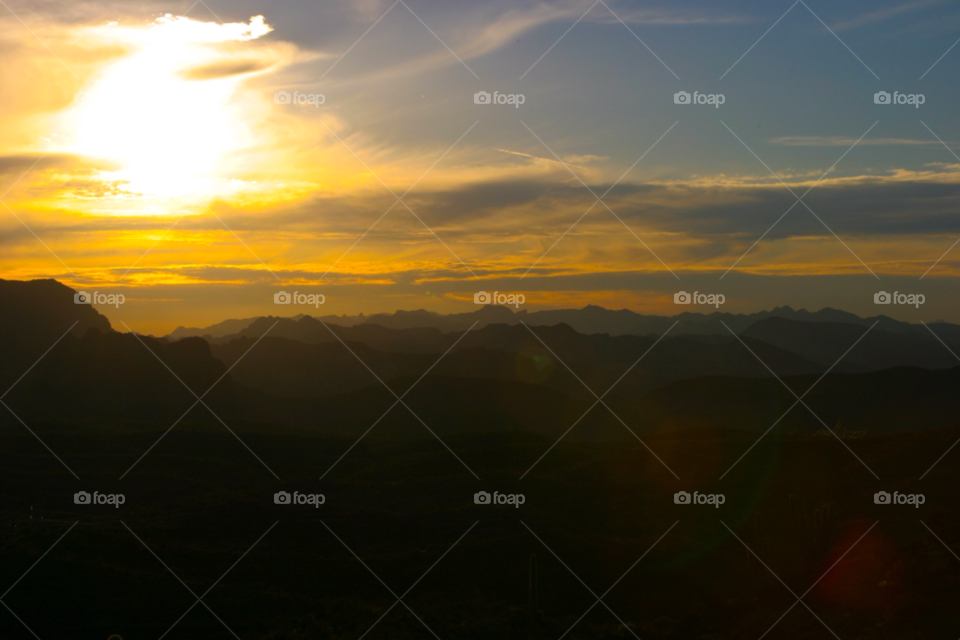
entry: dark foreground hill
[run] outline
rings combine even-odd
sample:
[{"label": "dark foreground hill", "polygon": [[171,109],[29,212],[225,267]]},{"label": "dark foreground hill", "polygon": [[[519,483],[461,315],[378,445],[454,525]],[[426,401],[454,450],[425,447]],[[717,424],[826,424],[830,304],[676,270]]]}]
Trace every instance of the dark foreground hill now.
[{"label": "dark foreground hill", "polygon": [[[957,457],[948,455],[923,482],[917,477],[955,442],[958,432],[886,436],[849,443],[879,482],[837,441],[785,439],[775,435],[759,443],[722,481],[718,479],[754,442],[721,431],[646,441],[680,479],[673,478],[640,443],[607,445],[560,442],[522,481],[518,478],[551,447],[552,439],[510,432],[464,435],[441,433],[447,445],[478,474],[477,480],[431,436],[415,441],[390,439],[374,432],[338,462],[353,441],[308,431],[234,423],[232,428],[279,474],[276,480],[215,421],[193,419],[172,430],[122,481],[117,478],[168,427],[162,423],[118,430],[109,424],[77,429],[42,424],[39,432],[80,475],[76,481],[26,432],[0,428],[4,489],[0,493],[0,580],[15,587],[4,597],[0,633],[5,640],[40,638],[160,638],[216,638],[236,636],[256,640],[389,638],[545,638],[613,639],[636,636],[657,640],[758,638],[774,625],[775,638],[798,640],[831,636],[884,640],[947,638],[960,627],[955,549],[960,537]],[[125,494],[122,508],[76,506],[71,497],[80,490]],[[325,495],[320,508],[275,505],[272,496],[279,490]],[[922,508],[874,505],[874,492],[923,493]],[[683,491],[725,495],[720,508],[674,504],[673,493]],[[476,491],[523,494],[521,508],[474,504]],[[803,597],[817,618],[799,606],[781,581]],[[599,595],[615,584],[599,605],[580,579]],[[400,605],[383,583],[400,595],[415,584]]]},{"label": "dark foreground hill", "polygon": [[[386,381],[405,376],[418,376],[430,369],[431,374],[536,383],[571,392],[583,389],[582,381],[601,394],[630,370],[617,386],[624,393],[641,394],[667,382],[707,375],[769,377],[769,371],[732,336],[708,342],[687,335],[679,337],[582,335],[565,325],[529,328],[522,326],[492,325],[465,333],[440,334],[436,329],[389,330],[374,324],[347,328],[321,324],[309,317],[294,323],[269,319],[255,325],[261,335],[219,341],[211,346],[215,356],[233,368],[232,374],[239,383],[276,395],[294,397],[323,397],[376,384],[377,378]],[[751,349],[780,375],[822,372],[825,368],[769,344],[748,339]],[[311,343],[278,336],[295,333],[281,329],[285,326],[312,337]],[[265,333],[255,349],[250,348]]]},{"label": "dark foreground hill", "polygon": [[836,363],[852,345],[862,338],[855,349],[845,357],[839,368],[843,371],[873,371],[900,366],[909,366],[933,369],[953,367],[960,363],[954,353],[958,353],[956,336],[949,330],[953,325],[935,324],[928,330],[894,333],[883,328],[878,324],[874,330],[859,324],[827,322],[801,322],[780,318],[768,318],[752,325],[741,335],[773,345],[795,354],[803,354],[807,360],[826,366]]},{"label": "dark foreground hill", "polygon": [[53,280],[19,281],[0,280],[0,384],[4,391],[34,362],[61,337],[69,331],[76,336],[82,335],[90,329],[106,332],[111,330],[110,323],[91,306],[74,304],[75,291]]}]

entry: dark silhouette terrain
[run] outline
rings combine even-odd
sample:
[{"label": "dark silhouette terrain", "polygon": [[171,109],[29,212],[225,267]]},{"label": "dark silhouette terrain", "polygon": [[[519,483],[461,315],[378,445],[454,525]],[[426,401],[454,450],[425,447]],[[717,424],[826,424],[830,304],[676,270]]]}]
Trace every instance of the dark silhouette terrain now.
[{"label": "dark silhouette terrain", "polygon": [[[728,330],[630,334],[581,333],[559,313],[552,324],[487,323],[466,333],[419,314],[405,325],[266,318],[223,325],[235,334],[177,339],[118,333],[89,305],[74,305],[72,290],[52,281],[0,282],[0,344],[3,403],[0,426],[0,586],[1,638],[197,638],[292,639],[421,638],[672,638],[828,638],[929,639],[960,635],[957,494],[960,469],[960,367],[925,327],[902,323],[866,321],[837,312],[769,314]],[[124,494],[122,508],[73,504],[77,491]],[[324,494],[323,507],[274,504],[277,491]],[[674,504],[677,491],[725,495],[722,507]],[[478,491],[525,495],[522,507],[474,504]],[[874,504],[877,491],[924,495],[922,507]],[[952,324],[930,325],[951,346]],[[636,319],[621,312],[587,309],[596,316]],[[862,337],[839,365],[826,371]]]}]

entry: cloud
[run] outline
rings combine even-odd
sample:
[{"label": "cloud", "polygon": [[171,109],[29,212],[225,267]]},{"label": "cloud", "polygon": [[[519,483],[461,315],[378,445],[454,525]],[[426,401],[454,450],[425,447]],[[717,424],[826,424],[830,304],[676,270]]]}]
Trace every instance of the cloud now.
[{"label": "cloud", "polygon": [[[79,28],[39,24],[40,36],[91,85],[106,66],[122,60],[151,34],[164,33],[189,42],[203,56],[187,58],[171,72],[187,92],[171,106],[186,106],[184,124],[219,123],[230,113],[240,114],[242,145],[228,147],[212,178],[220,182],[198,201],[140,199],[100,161],[64,153],[46,156],[7,200],[71,266],[96,271],[126,267],[157,244],[133,275],[194,282],[238,282],[265,277],[254,252],[279,272],[298,278],[318,278],[366,232],[370,231],[330,275],[340,281],[406,282],[464,277],[464,269],[436,237],[440,237],[479,274],[520,274],[575,225],[535,273],[547,276],[634,269],[662,269],[630,232],[635,232],[671,265],[691,269],[730,265],[796,201],[791,194],[752,162],[740,171],[729,157],[709,155],[690,163],[668,146],[685,144],[674,134],[603,199],[623,224],[527,132],[496,120],[517,114],[475,111],[469,96],[480,87],[494,88],[494,60],[471,64],[490,85],[477,85],[463,68],[413,79],[403,75],[460,63],[400,5],[364,39],[317,89],[329,98],[322,109],[273,104],[273,92],[313,84],[329,65],[299,64],[322,56],[337,60],[393,3],[376,0],[336,7],[299,0],[268,7],[268,21],[242,0],[224,10],[225,25],[195,9],[188,18],[157,10],[149,17],[130,18],[145,5],[105,4],[117,24],[104,27],[100,10]],[[838,233],[857,247],[937,243],[960,232],[960,165],[911,165],[887,171],[849,162],[819,183],[804,201]],[[557,86],[530,87],[531,124],[597,194],[603,193],[667,124],[640,143],[659,114],[631,111],[632,130],[603,105],[623,105],[623,79],[612,79],[609,94],[583,93],[582,77],[571,71]],[[409,4],[451,48],[468,61],[500,51],[529,34],[515,51],[516,76],[589,8],[589,2],[501,2]],[[1,96],[31,102],[4,109],[10,123],[0,155],[0,175],[11,185],[41,157],[39,136],[52,136],[49,114],[73,110],[76,87],[46,50],[21,29],[15,56],[0,51],[0,61],[18,72],[17,81],[0,83]],[[778,269],[825,272],[832,268],[810,245],[843,249],[801,204],[758,247],[776,246]],[[798,194],[821,176],[818,154],[795,153],[781,147],[851,147],[856,139],[843,136],[784,136],[768,139],[772,167],[798,156],[802,165],[779,173]],[[165,133],[138,144],[136,134],[160,129],[173,113],[163,102],[175,94],[158,90],[154,80],[144,93],[154,104],[131,98],[117,114],[145,116],[117,138],[141,151],[171,140]],[[606,0],[626,23],[677,33],[670,25],[723,24],[748,21],[734,14],[697,13],[686,8],[634,9]],[[604,26],[583,29],[578,56],[586,70],[605,51],[593,44],[615,32],[630,47],[638,46],[615,17],[598,4],[583,20]],[[9,267],[56,263],[10,215],[0,224]],[[156,168],[181,167],[205,149],[191,132]],[[859,141],[879,157],[877,146],[939,145],[938,141],[890,137]],[[430,169],[404,201],[417,216],[395,201],[378,177],[400,194]],[[236,87],[210,112],[211,99],[192,91]],[[94,106],[100,115],[119,103],[112,94]],[[447,153],[477,115],[485,121]],[[277,87],[261,61],[291,86]],[[90,131],[115,130],[118,119],[108,116],[104,127]],[[121,82],[115,95],[129,97],[129,83]],[[64,9],[61,20],[76,19],[75,11]]]},{"label": "cloud", "polygon": [[788,146],[821,147],[843,147],[848,148],[856,144],[863,146],[919,145],[939,145],[940,141],[902,138],[866,138],[859,141],[855,138],[843,136],[785,136],[771,139],[768,141],[773,144]]},{"label": "cloud", "polygon": [[555,158],[551,157],[533,155],[528,153],[498,148],[497,151],[529,159],[537,163],[554,163],[560,166],[566,165],[577,168],[586,168],[582,165],[589,163],[609,159],[605,156],[599,156],[587,154],[585,155],[569,155],[564,158],[562,163]]},{"label": "cloud", "polygon": [[12,154],[0,155],[0,175],[8,175],[26,172],[42,163],[44,167],[56,166],[60,167],[75,166],[82,160],[76,156],[71,154],[19,153],[21,154]]},{"label": "cloud", "polygon": [[263,67],[262,63],[258,60],[242,60],[218,62],[217,63],[195,67],[181,71],[181,75],[185,78],[192,80],[208,80],[246,74],[261,71]]},{"label": "cloud", "polygon": [[[574,231],[598,236],[599,247],[625,231],[618,221],[579,183],[560,183],[551,179],[520,178],[420,189],[405,198],[412,210],[444,239],[478,246],[535,240],[552,242],[590,209]],[[717,185],[706,182],[620,183],[603,200],[620,218],[639,233],[661,234],[671,242],[694,239],[738,246],[761,236],[796,200],[782,185],[730,180]],[[947,165],[934,170],[824,179],[804,201],[840,235],[873,238],[952,234],[960,233],[960,165]],[[292,238],[344,242],[361,236],[394,202],[388,193],[325,194],[249,213],[238,207],[218,207],[233,229],[264,233],[283,228]],[[380,241],[430,241],[430,233],[400,205],[380,221],[372,234]],[[795,205],[785,221],[769,233],[770,239],[832,236],[802,205]],[[184,223],[189,228],[216,230],[218,223],[213,217],[197,216]],[[605,192],[610,183],[590,184],[595,193]],[[798,194],[808,181],[790,184]]]},{"label": "cloud", "polygon": [[864,13],[852,19],[837,23],[832,26],[835,31],[839,31],[858,28],[876,23],[885,21],[902,16],[902,15],[922,10],[929,7],[943,4],[945,0],[924,0],[916,2],[909,2],[888,7]]},{"label": "cloud", "polygon": [[231,42],[246,42],[260,38],[273,31],[273,27],[266,23],[263,15],[252,16],[248,23],[224,23],[202,20],[180,15],[167,14],[155,19],[149,27],[122,25],[115,22],[89,28],[92,36],[106,40],[115,40],[138,46],[158,42],[168,45],[175,43],[212,44]]},{"label": "cloud", "polygon": [[[430,42],[433,37],[428,28],[453,50],[454,55],[438,42],[428,53],[408,47],[411,31],[390,30],[413,17],[401,15],[408,9],[401,4],[366,2],[360,12],[373,28],[370,37],[356,40],[364,31],[345,39],[342,32],[324,33],[323,40],[309,41],[306,36],[297,40],[302,46],[323,51],[324,57],[349,51],[353,59],[365,54],[352,48],[361,41],[365,49],[376,47],[391,53],[375,56],[379,64],[358,71],[355,67],[348,73],[339,68],[327,79],[347,83],[354,83],[416,74],[456,65],[492,54],[545,26],[554,24],[571,25],[578,21],[606,25],[623,31],[620,20],[627,24],[660,26],[714,24],[732,24],[755,21],[742,15],[689,8],[666,7],[640,10],[609,3],[617,12],[616,16],[599,4],[584,15],[591,3],[578,0],[537,1],[489,0],[488,1],[435,7],[430,13],[415,8],[416,14],[428,27],[410,21],[411,29],[416,30],[423,28],[423,41]],[[376,22],[385,15],[388,8],[391,12],[380,22]]]},{"label": "cloud", "polygon": [[[0,178],[3,182],[0,186],[0,197],[8,190],[12,193],[11,198],[18,195],[15,189],[32,185],[34,191],[38,186],[49,184],[50,180],[69,180],[73,178],[95,179],[95,175],[99,170],[115,168],[112,164],[78,155],[66,153],[21,153],[0,155]],[[41,186],[40,190],[45,190],[49,187]]]},{"label": "cloud", "polygon": [[[622,20],[627,23],[635,24],[688,26],[705,25],[731,25],[758,22],[756,18],[741,13],[719,12],[712,10],[705,10],[688,6],[681,8],[677,7],[637,9],[632,7],[619,8],[614,4],[615,14],[604,10],[598,6],[593,17],[594,21],[613,23]],[[591,11],[587,19],[595,12]]]}]

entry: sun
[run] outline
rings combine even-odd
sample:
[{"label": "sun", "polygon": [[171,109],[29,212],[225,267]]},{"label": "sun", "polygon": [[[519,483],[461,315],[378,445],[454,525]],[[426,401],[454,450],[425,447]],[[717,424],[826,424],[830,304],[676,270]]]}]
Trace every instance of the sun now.
[{"label": "sun", "polygon": [[215,195],[219,188],[232,182],[221,172],[226,158],[255,142],[253,122],[239,89],[252,70],[237,57],[251,57],[239,42],[259,37],[272,30],[259,15],[248,24],[215,24],[167,16],[144,28],[119,27],[113,24],[96,29],[100,38],[122,42],[129,47],[129,54],[108,65],[90,85],[77,95],[76,105],[68,111],[70,152],[114,162],[121,168],[103,178],[122,182],[126,191],[147,196],[176,198],[192,195]]}]

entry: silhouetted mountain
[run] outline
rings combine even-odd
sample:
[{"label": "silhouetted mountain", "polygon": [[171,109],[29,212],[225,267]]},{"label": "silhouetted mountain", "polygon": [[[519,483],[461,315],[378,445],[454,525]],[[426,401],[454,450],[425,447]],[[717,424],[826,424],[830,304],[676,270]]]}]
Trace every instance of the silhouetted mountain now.
[{"label": "silhouetted mountain", "polygon": [[[172,332],[164,337],[169,340],[179,340],[187,337],[222,338],[228,336],[241,334],[245,330],[256,322],[265,319],[264,315],[250,318],[234,320],[228,320],[202,328],[180,326]],[[341,326],[353,326],[363,323],[367,318],[361,313],[359,316],[338,316],[332,315],[313,318],[324,322]],[[285,319],[293,321],[299,321],[307,316],[300,314]]]},{"label": "silhouetted mountain", "polygon": [[[81,339],[69,334],[21,380],[4,401],[25,421],[52,420],[80,423],[110,418],[134,421],[158,419],[174,421],[195,403],[196,398],[181,384],[181,380],[200,397],[226,372],[226,367],[212,356],[207,342],[194,337],[169,344],[152,338],[114,332],[103,333],[91,328]],[[220,410],[229,411],[236,406],[236,384],[228,377],[222,380],[203,401]]]},{"label": "silhouetted mountain", "polygon": [[213,340],[214,343],[225,344],[237,338],[247,338],[256,339],[266,335],[272,338],[284,338],[307,344],[318,344],[330,342],[339,343],[337,336],[344,340],[361,342],[375,348],[387,351],[418,353],[432,352],[447,342],[451,344],[455,339],[435,328],[396,329],[388,329],[378,325],[363,324],[346,327],[328,323],[325,319],[321,319],[305,316],[297,320],[290,318],[278,318],[270,316],[258,319],[237,334]]},{"label": "silhouetted mountain", "polygon": [[252,318],[227,320],[204,328],[190,328],[179,326],[172,332],[165,337],[171,340],[178,340],[190,337],[207,337],[216,338],[239,333],[259,318],[256,317]]},{"label": "silhouetted mountain", "polygon": [[[389,330],[375,325],[363,325],[352,328],[325,326],[306,318],[297,323],[270,320],[266,328],[277,322],[276,327],[251,350],[258,337],[245,337],[213,345],[213,354],[231,367],[233,377],[243,385],[279,396],[318,398],[370,386],[409,376],[418,376],[431,369],[431,375],[533,382],[569,392],[583,391],[582,381],[601,394],[634,367],[618,384],[620,391],[640,394],[669,381],[705,375],[767,376],[771,375],[733,336],[708,343],[688,336],[666,337],[654,347],[657,337],[592,335],[586,336],[565,325],[529,329],[521,326],[492,325],[471,332],[442,334],[436,329]],[[752,349],[781,376],[822,371],[826,369],[769,344],[748,339]],[[291,331],[314,330],[312,345],[273,336],[282,325]]]},{"label": "silhouetted mountain", "polygon": [[[929,333],[925,327],[895,320],[884,316],[861,318],[848,312],[827,308],[814,312],[785,306],[750,314],[736,314],[717,312],[707,314],[686,312],[673,316],[642,315],[628,310],[609,310],[592,304],[580,309],[547,310],[532,312],[525,310],[516,311],[508,307],[484,305],[472,312],[446,315],[424,310],[398,311],[392,314],[376,314],[369,316],[326,316],[319,318],[329,325],[350,326],[378,325],[393,330],[418,329],[435,329],[445,333],[462,332],[472,327],[479,329],[492,324],[543,326],[565,324],[582,334],[637,335],[659,335],[676,323],[672,334],[705,335],[729,335],[728,329],[740,333],[758,322],[772,318],[782,318],[799,322],[826,322],[870,326],[877,322],[877,328],[888,333],[921,336]],[[189,335],[227,338],[226,327],[237,327],[232,335],[255,335],[259,329],[266,330],[262,318],[230,321],[202,329],[179,328],[167,337],[174,340]],[[938,322],[929,325],[950,344],[960,343],[960,325]],[[309,336],[309,330],[295,337],[304,341],[326,340]],[[285,320],[298,321],[307,316],[296,316]]]},{"label": "silhouetted mountain", "polygon": [[[491,324],[517,324],[523,322],[531,326],[551,326],[563,323],[584,334],[605,333],[612,335],[640,335],[661,334],[676,322],[674,334],[727,335],[728,331],[723,325],[738,333],[759,321],[771,318],[784,318],[801,322],[837,322],[869,326],[879,320],[878,327],[892,333],[918,333],[926,330],[921,326],[898,321],[883,316],[862,318],[850,313],[830,308],[825,308],[815,312],[785,306],[750,314],[738,314],[715,312],[707,314],[682,311],[684,307],[678,306],[679,315],[672,316],[642,315],[626,309],[610,310],[594,305],[589,305],[581,309],[565,309],[530,312],[523,310],[516,311],[504,306],[483,306],[474,312],[444,315],[426,311],[399,311],[393,314],[377,314],[369,317],[365,322],[391,328],[435,327],[445,332],[463,331],[478,322],[476,329]],[[960,325],[948,325],[939,322],[937,326],[960,335]]]},{"label": "silhouetted mountain", "polygon": [[371,324],[376,324],[393,329],[406,329],[428,327],[436,328],[446,332],[464,331],[479,322],[477,328],[490,324],[515,324],[525,320],[530,316],[525,309],[515,313],[507,307],[492,305],[484,305],[472,312],[444,315],[424,310],[406,311],[401,310],[391,314],[377,314],[369,316],[364,323]]},{"label": "silhouetted mountain", "polygon": [[[859,324],[828,322],[800,322],[783,318],[768,318],[750,326],[742,335],[774,345],[791,352],[804,355],[810,361],[830,367],[857,342],[856,347],[846,355],[838,366],[838,371],[872,371],[901,366],[911,366],[932,369],[949,368],[957,365],[958,361],[937,338],[921,327],[922,333],[912,332],[890,333],[878,323],[866,336],[862,337],[869,328]],[[946,332],[946,338],[942,338],[956,353],[960,344],[951,344],[946,340],[954,338]]]},{"label": "silhouetted mountain", "polygon": [[[107,320],[90,304],[75,304],[74,290],[53,280],[39,280],[24,282],[0,280],[0,374],[4,392],[17,383],[3,400],[24,421],[53,420],[79,423],[111,417],[127,420],[176,419],[194,403],[195,399],[182,385],[177,376],[200,396],[204,393],[226,372],[226,367],[212,356],[209,343],[197,338],[170,342],[115,332]],[[204,401],[226,410],[235,405],[235,383],[227,376]]]},{"label": "silhouetted mountain", "polygon": [[[823,422],[832,429],[842,420],[844,427],[851,430],[863,430],[872,435],[895,432],[933,430],[960,426],[960,367],[938,371],[902,367],[883,371],[860,374],[829,373],[803,400],[816,414],[816,418],[801,404],[797,404],[776,428],[779,433],[811,433],[824,429]],[[776,423],[797,400],[779,381],[772,379],[723,378],[705,377],[677,382],[655,390],[641,400],[637,409],[638,421],[653,429],[733,428],[765,431]],[[820,376],[797,376],[782,379],[801,397]]]},{"label": "silhouetted mountain", "polygon": [[82,336],[91,328],[105,333],[112,330],[109,321],[88,304],[74,304],[74,290],[53,280],[13,281],[0,279],[0,384],[3,388],[1,394],[69,330],[74,336]]}]

